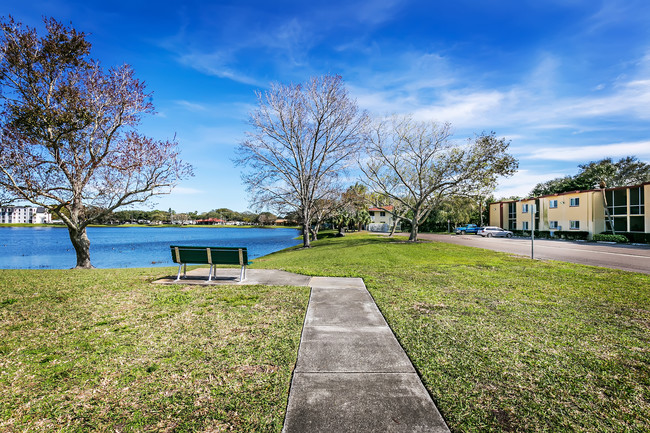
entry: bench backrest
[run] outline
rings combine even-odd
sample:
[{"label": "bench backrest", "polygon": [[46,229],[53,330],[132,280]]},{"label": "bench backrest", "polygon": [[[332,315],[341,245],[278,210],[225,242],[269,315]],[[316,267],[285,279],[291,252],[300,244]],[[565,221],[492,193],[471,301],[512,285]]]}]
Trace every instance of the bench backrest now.
[{"label": "bench backrest", "polygon": [[170,246],[173,261],[176,263],[194,263],[217,264],[234,264],[243,266],[248,264],[247,250],[246,247],[208,247],[186,246],[174,246]]}]

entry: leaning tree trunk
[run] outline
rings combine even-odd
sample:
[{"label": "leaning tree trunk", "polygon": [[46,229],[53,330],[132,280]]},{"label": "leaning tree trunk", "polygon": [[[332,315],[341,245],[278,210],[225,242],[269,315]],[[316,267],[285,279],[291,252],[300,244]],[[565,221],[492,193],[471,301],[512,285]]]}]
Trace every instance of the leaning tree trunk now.
[{"label": "leaning tree trunk", "polygon": [[396,230],[397,225],[401,219],[402,218],[395,218],[391,229],[389,237],[390,236],[391,238],[394,234]]},{"label": "leaning tree trunk", "polygon": [[317,236],[318,236],[319,229],[319,225],[317,224],[312,228],[310,228],[310,230],[312,237],[312,241],[316,241],[318,240]]},{"label": "leaning tree trunk", "polygon": [[93,268],[90,259],[90,254],[89,250],[90,246],[90,242],[87,236],[86,227],[79,228],[75,227],[68,227],[69,235],[75,251],[77,260],[76,269],[88,269]]}]

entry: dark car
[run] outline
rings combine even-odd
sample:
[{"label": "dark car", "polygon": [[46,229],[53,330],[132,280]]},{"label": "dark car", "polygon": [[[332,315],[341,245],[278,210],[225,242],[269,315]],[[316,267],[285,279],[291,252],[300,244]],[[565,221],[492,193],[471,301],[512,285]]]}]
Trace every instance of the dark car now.
[{"label": "dark car", "polygon": [[491,226],[487,226],[478,231],[478,235],[485,237],[485,236],[490,237],[504,237],[511,238],[514,234],[510,231],[505,230],[499,227]]}]

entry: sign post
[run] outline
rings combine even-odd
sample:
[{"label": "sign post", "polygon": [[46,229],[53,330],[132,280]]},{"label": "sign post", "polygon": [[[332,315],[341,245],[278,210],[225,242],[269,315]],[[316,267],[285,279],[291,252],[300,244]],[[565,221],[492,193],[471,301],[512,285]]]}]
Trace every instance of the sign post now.
[{"label": "sign post", "polygon": [[535,221],[535,217],[536,207],[534,203],[533,205],[531,205],[532,209],[531,210],[531,225],[530,223],[531,229],[531,259],[534,259],[534,239]]}]

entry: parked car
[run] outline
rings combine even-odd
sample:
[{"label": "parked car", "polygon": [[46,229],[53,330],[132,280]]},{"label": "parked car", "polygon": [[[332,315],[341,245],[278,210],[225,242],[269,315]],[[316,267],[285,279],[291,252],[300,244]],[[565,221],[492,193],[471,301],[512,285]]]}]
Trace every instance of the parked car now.
[{"label": "parked car", "polygon": [[476,234],[480,231],[480,227],[474,224],[467,224],[467,225],[459,227],[456,228],[455,233],[463,235],[468,233],[472,233]]},{"label": "parked car", "polygon": [[505,237],[510,238],[513,236],[513,232],[505,230],[499,227],[491,226],[486,226],[480,230],[477,234],[484,237]]}]

